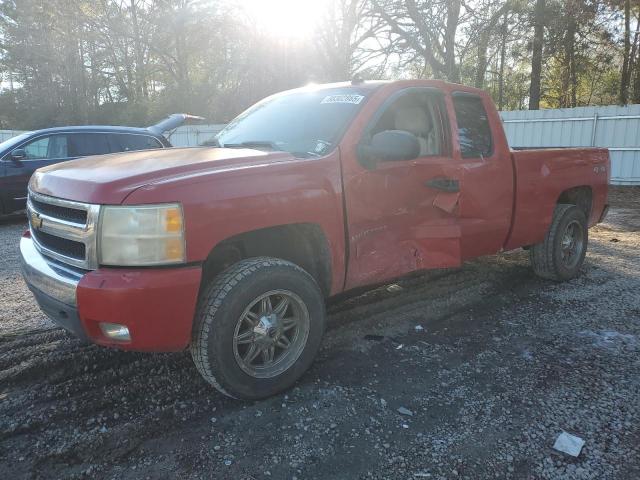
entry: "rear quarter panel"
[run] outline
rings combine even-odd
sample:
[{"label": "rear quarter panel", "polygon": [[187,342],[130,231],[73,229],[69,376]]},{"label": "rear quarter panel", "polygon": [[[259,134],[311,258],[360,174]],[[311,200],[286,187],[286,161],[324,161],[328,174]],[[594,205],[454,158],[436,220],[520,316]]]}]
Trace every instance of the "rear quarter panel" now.
[{"label": "rear quarter panel", "polygon": [[606,203],[610,173],[609,152],[605,149],[572,149],[548,149],[513,151],[512,156],[514,165],[515,179],[514,214],[511,232],[505,246],[507,250],[542,242],[551,223],[554,209],[562,193],[572,188],[584,186],[590,187],[592,191],[592,205],[588,225],[594,225],[600,217]]},{"label": "rear quarter panel", "polygon": [[297,159],[276,163],[254,164],[239,168],[222,169],[160,181],[138,188],[125,199],[124,204],[179,202],[183,205],[185,219],[187,262],[203,262],[214,247],[224,240],[239,234],[264,228],[297,223],[309,223],[319,225],[326,238],[331,254],[331,294],[341,291],[344,284],[345,254],[343,202],[338,149],[323,158]]}]

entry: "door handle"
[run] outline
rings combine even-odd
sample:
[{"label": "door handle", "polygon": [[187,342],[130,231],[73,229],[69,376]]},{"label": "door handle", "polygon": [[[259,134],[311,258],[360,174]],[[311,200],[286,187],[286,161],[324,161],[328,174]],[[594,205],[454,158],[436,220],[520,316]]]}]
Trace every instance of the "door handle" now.
[{"label": "door handle", "polygon": [[455,179],[444,177],[437,177],[424,182],[427,187],[451,193],[459,192],[459,181]]}]

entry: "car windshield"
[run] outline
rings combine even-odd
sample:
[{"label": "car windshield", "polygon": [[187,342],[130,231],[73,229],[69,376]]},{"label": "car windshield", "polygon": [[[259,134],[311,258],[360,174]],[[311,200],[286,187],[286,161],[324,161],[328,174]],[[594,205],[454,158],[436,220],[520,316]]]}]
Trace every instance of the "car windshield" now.
[{"label": "car windshield", "polygon": [[14,146],[18,144],[30,136],[32,132],[27,132],[10,138],[0,143],[0,153],[7,149],[11,149]]},{"label": "car windshield", "polygon": [[368,93],[367,89],[358,89],[353,87],[316,90],[304,90],[276,96],[265,99],[238,116],[217,135],[214,140],[206,143],[224,147],[241,147],[271,150],[287,151],[298,157],[312,157],[321,156],[331,151],[340,138],[346,126],[363,104]]}]

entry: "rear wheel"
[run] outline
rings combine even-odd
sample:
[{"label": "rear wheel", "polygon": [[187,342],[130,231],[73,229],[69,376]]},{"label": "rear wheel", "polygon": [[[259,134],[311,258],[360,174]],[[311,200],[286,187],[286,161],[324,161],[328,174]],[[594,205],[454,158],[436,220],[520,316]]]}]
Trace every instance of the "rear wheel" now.
[{"label": "rear wheel", "polygon": [[587,219],[583,211],[575,205],[565,204],[558,204],[555,209],[551,225],[545,239],[542,243],[533,246],[530,250],[530,258],[534,271],[538,276],[549,279],[561,281],[572,279],[578,275],[586,254],[588,239],[588,228]]},{"label": "rear wheel", "polygon": [[196,366],[206,380],[223,393],[234,398],[255,399],[267,397],[290,387],[310,366],[319,348],[325,324],[325,313],[323,297],[314,279],[297,265],[280,259],[261,257],[240,261],[230,267],[213,280],[202,296],[195,322],[191,351]]}]

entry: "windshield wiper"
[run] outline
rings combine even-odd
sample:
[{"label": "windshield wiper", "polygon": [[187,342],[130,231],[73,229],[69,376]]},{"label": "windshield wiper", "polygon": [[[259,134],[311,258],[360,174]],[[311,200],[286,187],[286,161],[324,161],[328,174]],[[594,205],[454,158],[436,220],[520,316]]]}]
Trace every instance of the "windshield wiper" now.
[{"label": "windshield wiper", "polygon": [[261,148],[268,148],[275,151],[279,151],[283,149],[277,147],[276,143],[269,141],[261,141],[257,140],[255,141],[248,141],[237,143],[226,143],[222,145],[225,148],[241,148],[245,147],[252,148],[250,147]]},{"label": "windshield wiper", "polygon": [[301,158],[309,158],[311,157],[316,158],[321,156],[321,155],[315,152],[305,151],[304,153],[303,151],[297,152],[293,151],[295,152],[290,152],[294,157]]},{"label": "windshield wiper", "polygon": [[[216,146],[224,148],[267,148],[273,151],[287,151],[283,149],[278,147],[275,142],[267,141],[248,141],[236,143],[227,143],[221,144],[216,141]],[[300,158],[318,157],[322,156],[314,152],[307,151],[305,152],[289,152],[294,156]]]}]

